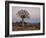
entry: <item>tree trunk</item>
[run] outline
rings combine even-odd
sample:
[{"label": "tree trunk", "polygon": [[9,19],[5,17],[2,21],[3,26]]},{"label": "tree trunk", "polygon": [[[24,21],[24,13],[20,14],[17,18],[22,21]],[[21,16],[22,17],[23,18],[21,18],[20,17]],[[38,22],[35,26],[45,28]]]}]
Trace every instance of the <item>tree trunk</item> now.
[{"label": "tree trunk", "polygon": [[24,18],[22,18],[22,26],[24,26]]}]

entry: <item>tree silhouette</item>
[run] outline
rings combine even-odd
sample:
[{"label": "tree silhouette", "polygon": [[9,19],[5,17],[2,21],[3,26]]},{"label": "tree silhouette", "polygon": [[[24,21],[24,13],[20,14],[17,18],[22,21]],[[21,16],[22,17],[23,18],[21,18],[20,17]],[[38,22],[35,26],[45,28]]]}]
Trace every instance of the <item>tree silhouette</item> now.
[{"label": "tree silhouette", "polygon": [[24,18],[26,18],[30,15],[29,14],[27,10],[19,10],[17,14],[18,16],[22,18],[22,24],[24,27]]}]

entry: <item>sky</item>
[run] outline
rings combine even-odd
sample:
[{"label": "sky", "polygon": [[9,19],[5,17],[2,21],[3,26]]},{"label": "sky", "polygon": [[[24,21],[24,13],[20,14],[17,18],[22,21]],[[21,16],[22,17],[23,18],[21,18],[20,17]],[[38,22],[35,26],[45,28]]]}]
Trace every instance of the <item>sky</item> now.
[{"label": "sky", "polygon": [[17,14],[19,10],[27,10],[29,14],[29,18],[25,18],[24,21],[30,23],[39,23],[40,21],[40,8],[38,7],[17,7],[19,6],[15,7],[17,6],[12,6],[12,22],[15,22],[13,23],[22,21],[22,19],[17,15],[15,14]]}]

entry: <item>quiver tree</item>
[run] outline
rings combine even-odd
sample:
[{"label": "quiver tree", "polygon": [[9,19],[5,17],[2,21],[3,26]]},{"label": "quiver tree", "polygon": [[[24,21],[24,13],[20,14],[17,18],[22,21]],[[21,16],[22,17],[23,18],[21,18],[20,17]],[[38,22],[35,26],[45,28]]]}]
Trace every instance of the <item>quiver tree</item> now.
[{"label": "quiver tree", "polygon": [[24,10],[19,10],[17,14],[18,16],[22,18],[22,24],[24,27],[24,18],[27,18],[29,15],[28,11]]}]

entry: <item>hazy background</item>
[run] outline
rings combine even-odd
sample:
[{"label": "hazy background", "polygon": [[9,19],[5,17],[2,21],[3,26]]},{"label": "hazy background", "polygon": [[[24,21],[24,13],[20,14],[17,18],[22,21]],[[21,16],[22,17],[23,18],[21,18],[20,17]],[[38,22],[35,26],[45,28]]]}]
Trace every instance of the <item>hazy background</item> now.
[{"label": "hazy background", "polygon": [[14,22],[20,22],[22,19],[18,16],[16,14],[19,10],[24,9],[22,10],[27,10],[28,11],[30,15],[28,16],[31,18],[25,18],[24,21],[30,23],[39,23],[40,21],[40,8],[38,7],[20,7],[16,6],[18,7],[14,6],[12,8],[12,22],[16,23]]}]

